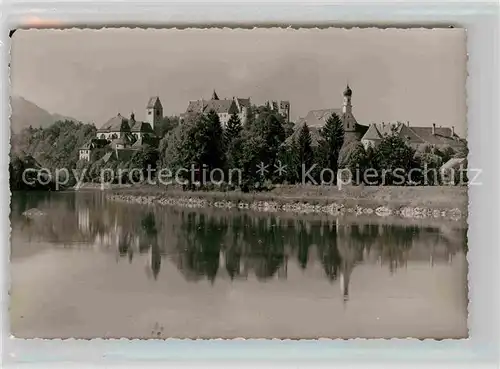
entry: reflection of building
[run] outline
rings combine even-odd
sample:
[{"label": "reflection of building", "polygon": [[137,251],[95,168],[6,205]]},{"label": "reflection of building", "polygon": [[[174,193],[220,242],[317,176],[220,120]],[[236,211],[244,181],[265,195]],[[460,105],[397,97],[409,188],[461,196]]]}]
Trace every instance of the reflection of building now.
[{"label": "reflection of building", "polygon": [[78,220],[78,226],[79,230],[83,233],[87,233],[90,232],[90,212],[89,208],[85,207],[80,207],[77,212]]},{"label": "reflection of building", "polygon": [[277,271],[278,279],[282,280],[286,280],[288,275],[288,257],[289,256],[285,255],[283,263],[280,266]]},{"label": "reflection of building", "polygon": [[352,272],[354,268],[354,263],[351,261],[344,261],[341,263],[340,270],[340,274],[339,279],[341,292],[343,297],[343,300],[346,301],[349,299],[349,287],[350,279]]}]

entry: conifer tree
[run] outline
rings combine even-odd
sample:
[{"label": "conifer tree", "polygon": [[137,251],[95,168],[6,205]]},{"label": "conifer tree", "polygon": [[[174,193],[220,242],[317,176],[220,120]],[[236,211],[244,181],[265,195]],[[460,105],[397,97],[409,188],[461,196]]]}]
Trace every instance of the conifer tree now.
[{"label": "conifer tree", "polygon": [[313,160],[313,156],[312,141],[309,129],[306,123],[304,123],[301,129],[298,139],[298,153],[300,165],[305,165],[308,169],[311,165]]},{"label": "conifer tree", "polygon": [[330,168],[336,176],[338,170],[339,164],[338,165],[339,159],[340,151],[344,143],[344,131],[342,122],[339,116],[334,112],[327,120],[325,126],[320,131],[321,138],[320,145],[320,149],[323,168]]},{"label": "conifer tree", "polygon": [[203,125],[202,134],[204,142],[201,146],[203,147],[202,154],[202,158],[203,164],[207,165],[209,169],[222,168],[224,163],[224,144],[223,131],[220,120],[216,112],[212,110],[203,118]]},{"label": "conifer tree", "polygon": [[227,148],[229,146],[233,140],[240,136],[240,134],[242,130],[242,126],[241,121],[239,117],[236,113],[233,113],[230,118],[227,124],[226,128],[224,132],[224,140]]}]

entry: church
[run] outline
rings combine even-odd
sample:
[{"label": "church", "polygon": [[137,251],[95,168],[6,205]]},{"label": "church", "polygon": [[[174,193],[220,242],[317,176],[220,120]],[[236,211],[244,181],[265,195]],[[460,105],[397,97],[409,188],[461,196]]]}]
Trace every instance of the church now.
[{"label": "church", "polygon": [[361,142],[366,149],[370,146],[375,148],[381,141],[385,137],[391,134],[396,134],[407,142],[412,148],[417,149],[427,146],[441,149],[446,147],[450,147],[456,150],[463,148],[465,144],[461,138],[455,133],[454,127],[437,127],[435,123],[429,127],[411,126],[409,120],[405,123],[400,122],[394,123],[387,123],[364,125],[358,123],[353,113],[352,100],[353,92],[348,84],[343,93],[343,103],[341,108],[333,108],[309,111],[305,117],[300,118],[296,126],[296,130],[288,140],[290,143],[293,138],[297,138],[304,123],[309,127],[313,145],[317,145],[320,139],[319,130],[325,125],[328,118],[334,113],[338,115],[342,121],[345,134],[344,145],[343,149],[349,145],[355,144]]},{"label": "church", "polygon": [[163,108],[159,97],[155,96],[150,98],[146,106],[145,113],[146,121],[139,121],[135,119],[135,115],[133,112],[128,119],[119,113],[103,124],[96,132],[96,137],[85,144],[79,149],[79,159],[89,161],[91,153],[94,149],[107,147],[108,146],[114,150],[117,157],[125,156],[128,157],[141,148],[144,144],[155,146],[159,143],[157,133],[163,117]]}]

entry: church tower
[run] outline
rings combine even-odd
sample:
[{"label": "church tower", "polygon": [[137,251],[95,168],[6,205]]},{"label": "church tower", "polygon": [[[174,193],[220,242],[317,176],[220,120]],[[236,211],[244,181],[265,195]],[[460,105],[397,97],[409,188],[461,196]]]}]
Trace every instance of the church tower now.
[{"label": "church tower", "polygon": [[158,134],[159,132],[159,126],[163,118],[163,109],[162,105],[158,96],[154,96],[149,99],[146,109],[146,122],[150,124],[154,131]]},{"label": "church tower", "polygon": [[351,103],[352,91],[348,84],[347,84],[346,88],[344,91],[343,95],[344,97],[343,102],[342,113],[344,114],[349,112],[350,114],[352,111],[352,107]]},{"label": "church tower", "polygon": [[355,131],[356,127],[356,121],[352,113],[352,105],[351,103],[352,91],[348,84],[347,84],[346,88],[343,93],[342,117],[345,133],[346,132],[351,132]]}]

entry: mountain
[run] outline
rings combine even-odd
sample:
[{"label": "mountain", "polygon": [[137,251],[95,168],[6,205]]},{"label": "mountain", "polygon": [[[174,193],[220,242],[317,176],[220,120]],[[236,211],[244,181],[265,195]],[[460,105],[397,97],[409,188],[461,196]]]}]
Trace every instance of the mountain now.
[{"label": "mountain", "polygon": [[11,107],[12,111],[11,120],[11,130],[15,133],[19,133],[22,129],[27,128],[31,125],[34,128],[42,127],[45,128],[59,120],[66,120],[78,122],[78,120],[70,117],[66,117],[59,114],[52,114],[36,105],[32,102],[18,96],[11,96]]}]

